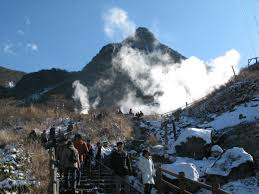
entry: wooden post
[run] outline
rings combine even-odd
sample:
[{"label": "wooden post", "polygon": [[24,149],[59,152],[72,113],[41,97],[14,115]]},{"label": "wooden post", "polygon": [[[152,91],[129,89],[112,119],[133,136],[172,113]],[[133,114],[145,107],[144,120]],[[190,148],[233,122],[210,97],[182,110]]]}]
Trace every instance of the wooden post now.
[{"label": "wooden post", "polygon": [[[58,178],[56,181],[56,190],[57,194],[59,194],[59,191],[60,183]],[[56,167],[56,169],[57,169],[57,168]]]},{"label": "wooden post", "polygon": [[55,161],[55,151],[54,147],[53,147],[49,149],[49,158],[50,166],[49,164],[50,168],[50,193],[53,194],[58,194],[57,191],[57,168],[56,168],[54,163]]},{"label": "wooden post", "polygon": [[168,128],[167,123],[168,125],[168,121],[167,119],[164,123],[165,133],[165,151],[167,149],[168,145]]},{"label": "wooden post", "polygon": [[179,172],[179,177],[178,178],[179,182],[180,192],[181,194],[185,194],[186,186],[186,182],[184,176],[185,178],[185,176],[184,172]]},{"label": "wooden post", "polygon": [[157,181],[156,179],[157,183],[156,184],[158,188],[158,194],[161,194],[161,181],[162,183],[161,179],[162,181],[162,176],[161,163],[158,163],[156,173]]},{"label": "wooden post", "polygon": [[220,186],[221,185],[217,183],[213,183],[212,186],[212,194],[220,194],[219,190]]},{"label": "wooden post", "polygon": [[233,66],[231,66],[235,79],[236,79],[236,74]]},{"label": "wooden post", "polygon": [[174,135],[174,139],[176,142],[177,138],[176,135],[177,137],[176,131],[176,127],[175,122],[173,117],[172,119],[173,131]]}]

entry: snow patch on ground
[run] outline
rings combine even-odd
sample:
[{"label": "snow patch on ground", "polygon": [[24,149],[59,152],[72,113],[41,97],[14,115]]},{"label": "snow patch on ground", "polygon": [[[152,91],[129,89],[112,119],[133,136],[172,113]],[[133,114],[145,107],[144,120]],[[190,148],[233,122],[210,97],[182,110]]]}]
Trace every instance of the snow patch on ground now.
[{"label": "snow patch on ground", "polygon": [[0,150],[0,193],[9,191],[10,190],[15,191],[15,189],[26,186],[27,187],[36,184],[35,180],[29,179],[29,177],[28,172],[25,172],[24,167],[24,163],[29,162],[30,162],[30,156],[23,150],[22,146],[18,146],[14,144],[10,144],[1,149]]},{"label": "snow patch on ground", "polygon": [[244,103],[238,106],[234,107],[234,109],[235,110],[226,112],[216,117],[215,118],[213,121],[206,124],[201,125],[201,127],[211,127],[216,130],[221,130],[225,128],[235,126],[242,123],[247,122],[251,122],[257,120],[255,119],[259,119],[259,95],[257,95],[256,98],[246,103]]},{"label": "snow patch on ground", "polygon": [[[226,191],[231,193],[232,194],[257,194],[259,193],[258,180],[256,177],[249,177],[249,178],[237,180],[238,181],[233,181],[226,184],[222,186],[222,189]],[[199,194],[211,194],[211,191],[208,191],[203,189],[196,193]]]}]

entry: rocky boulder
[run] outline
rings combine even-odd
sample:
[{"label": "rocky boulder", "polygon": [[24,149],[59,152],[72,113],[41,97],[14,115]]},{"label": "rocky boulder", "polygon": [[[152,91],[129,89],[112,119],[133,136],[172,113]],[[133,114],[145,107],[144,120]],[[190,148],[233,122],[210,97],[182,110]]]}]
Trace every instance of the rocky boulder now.
[{"label": "rocky boulder", "polygon": [[164,154],[165,147],[162,145],[154,145],[156,146],[152,146],[150,149],[150,150],[153,156],[154,155],[163,156]]},{"label": "rocky boulder", "polygon": [[257,169],[259,169],[259,148],[258,150],[259,144],[259,125],[256,123],[245,123],[235,127],[219,136],[217,143],[220,144],[223,149],[228,149],[233,147],[233,146],[237,147],[241,147],[245,149],[248,153],[252,155],[255,161],[256,161]]},{"label": "rocky boulder", "polygon": [[[181,161],[177,161],[171,164],[166,164],[162,165],[162,169],[178,174],[181,172],[184,172],[185,177],[197,181],[199,180],[199,171],[197,167],[192,163],[185,162]],[[175,177],[166,173],[162,173],[164,179],[176,185],[179,185],[179,182],[177,178]],[[189,191],[194,192],[198,190],[198,187],[195,185],[191,183],[186,184],[188,192]]]},{"label": "rocky boulder", "polygon": [[253,157],[244,150],[243,148],[233,147],[233,148],[226,150],[218,160],[216,160],[214,164],[206,170],[207,179],[209,182],[213,182],[224,183],[234,180],[245,178],[254,175],[254,164]]},{"label": "rocky boulder", "polygon": [[194,128],[186,128],[180,135],[174,144],[177,155],[185,157],[190,157],[196,159],[201,159],[208,156],[210,151],[211,143],[211,130]]},{"label": "rocky boulder", "polygon": [[215,158],[219,157],[223,152],[223,149],[218,145],[213,145],[211,148],[211,156]]}]

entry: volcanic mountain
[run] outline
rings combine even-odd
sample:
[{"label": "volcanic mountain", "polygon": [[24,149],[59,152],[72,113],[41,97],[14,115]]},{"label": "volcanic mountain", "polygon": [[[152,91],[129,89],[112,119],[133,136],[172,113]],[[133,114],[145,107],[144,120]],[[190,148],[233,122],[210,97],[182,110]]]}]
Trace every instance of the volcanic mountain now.
[{"label": "volcanic mountain", "polygon": [[[144,102],[152,102],[154,96],[145,96],[141,90],[130,78],[127,72],[117,68],[114,68],[113,62],[113,58],[117,56],[121,49],[121,48],[126,46],[137,51],[145,53],[159,52],[162,54],[167,54],[173,62],[171,64],[179,62],[186,58],[167,46],[159,42],[147,28],[140,27],[136,29],[135,34],[118,43],[112,43],[103,47],[95,57],[79,72],[68,72],[60,69],[42,70],[37,72],[26,74],[11,91],[10,95],[14,96],[19,99],[30,101],[32,100],[37,101],[40,99],[47,99],[46,97],[55,94],[64,96],[70,100],[73,93],[72,83],[76,80],[78,80],[88,88],[89,101],[92,103],[98,98],[100,101],[98,106],[113,106],[125,96],[128,91],[134,91],[138,97],[144,100]],[[31,98],[37,94],[37,98]]]}]

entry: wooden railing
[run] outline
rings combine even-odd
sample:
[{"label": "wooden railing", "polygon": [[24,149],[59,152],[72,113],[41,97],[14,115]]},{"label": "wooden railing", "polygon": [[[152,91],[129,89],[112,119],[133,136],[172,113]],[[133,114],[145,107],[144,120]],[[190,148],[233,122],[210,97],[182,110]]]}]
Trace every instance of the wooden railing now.
[{"label": "wooden railing", "polygon": [[49,150],[49,166],[50,176],[49,189],[50,189],[49,193],[54,194],[59,194],[59,180],[57,176],[57,173],[58,169],[56,163],[56,156],[54,147],[51,147]]},{"label": "wooden railing", "polygon": [[[219,184],[215,183],[213,185],[209,185],[201,182],[190,179],[186,177],[185,176],[184,172],[180,172],[179,174],[163,169],[160,164],[157,167],[157,173],[158,189],[160,192],[161,194],[161,190],[159,185],[164,184],[172,189],[177,191],[181,193],[179,194],[193,194],[189,191],[187,191],[187,185],[190,184],[194,185],[199,188],[208,190],[212,192],[212,194],[231,194],[221,189]],[[164,175],[165,176],[168,175],[175,177],[178,181],[178,185],[176,185],[164,179]]]},{"label": "wooden railing", "polygon": [[[95,159],[94,157],[91,157],[91,160],[98,164],[98,176],[99,182],[100,184],[101,172],[101,167],[102,167],[111,172],[112,174],[113,172],[114,177],[117,177],[115,178],[120,179],[120,182],[123,182],[125,186],[126,185],[129,189],[129,194],[137,193],[141,194],[141,192],[135,188],[127,181],[114,173],[113,170],[100,161]],[[119,191],[116,191],[116,193],[119,193]],[[118,184],[118,182],[115,183]],[[144,189],[144,184],[143,187]],[[91,164],[90,167],[91,168]],[[91,169],[89,170],[91,171]]]},{"label": "wooden railing", "polygon": [[252,61],[254,61],[253,65],[254,64],[259,62],[259,57],[256,57],[248,59],[248,68],[252,63]]}]

